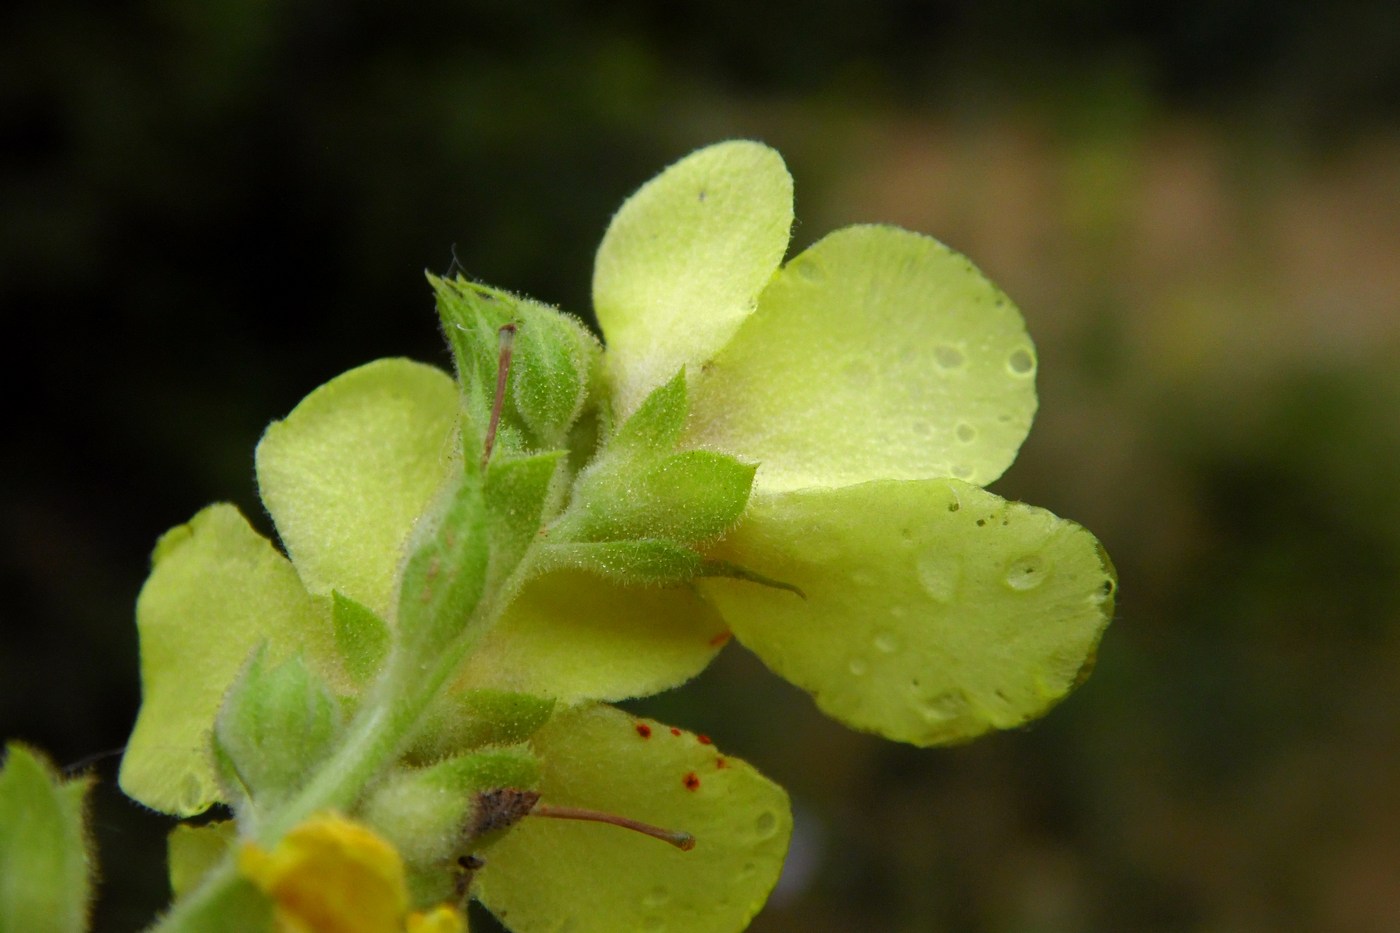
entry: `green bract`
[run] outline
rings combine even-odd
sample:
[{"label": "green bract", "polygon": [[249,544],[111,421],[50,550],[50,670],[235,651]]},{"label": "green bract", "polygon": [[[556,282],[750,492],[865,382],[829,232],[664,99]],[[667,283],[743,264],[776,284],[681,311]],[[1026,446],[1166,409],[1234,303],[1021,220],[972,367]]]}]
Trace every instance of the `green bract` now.
[{"label": "green bract", "polygon": [[[220,800],[235,805],[239,832],[266,847],[319,811],[336,807],[376,827],[403,857],[417,907],[466,887],[517,931],[672,928],[723,933],[744,927],[776,880],[791,826],[784,792],[701,737],[632,718],[600,703],[667,690],[698,674],[732,635],[849,725],[920,745],[956,742],[1038,717],[1081,679],[1113,607],[1114,573],[1094,538],[1077,525],[982,490],[1010,465],[1035,413],[1035,353],[1016,308],[966,260],[929,238],[890,227],[847,227],[781,266],[792,223],[791,180],[778,154],[755,142],[725,142],[689,156],[646,185],[619,210],[599,250],[593,293],[607,351],[575,320],[541,304],[462,280],[432,280],[458,373],[388,358],[335,377],[267,430],[255,457],[260,491],[287,557],[227,505],[212,506],[161,539],[137,607],[145,698],[121,771],[122,788],[152,808],[189,816]],[[225,828],[172,836],[172,877],[181,896],[171,926],[267,914],[261,894],[237,878]],[[547,819],[549,807],[598,810],[695,836],[693,852],[611,826]],[[221,908],[243,898],[246,914]]]},{"label": "green bract", "polygon": [[9,743],[0,766],[0,931],[7,933],[34,930],[75,933],[85,929],[91,890],[91,872],[83,821],[86,794],[92,784],[88,779],[61,780],[44,760],[18,743]]},{"label": "green bract", "polygon": [[325,685],[309,671],[298,655],[276,665],[268,662],[265,649],[256,650],[221,705],[214,729],[215,758],[221,772],[225,800],[255,801],[260,809],[276,805],[297,789],[312,767],[329,755],[344,726],[338,704]]}]

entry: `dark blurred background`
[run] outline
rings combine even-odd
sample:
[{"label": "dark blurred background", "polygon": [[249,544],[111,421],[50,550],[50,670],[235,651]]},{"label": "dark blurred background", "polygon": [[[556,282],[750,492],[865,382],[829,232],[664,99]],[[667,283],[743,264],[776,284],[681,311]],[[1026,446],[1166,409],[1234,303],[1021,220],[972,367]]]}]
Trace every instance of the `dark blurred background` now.
[{"label": "dark blurred background", "polygon": [[[1188,0],[1178,3],[812,0],[808,4],[592,2],[365,3],[288,0],[26,3],[0,12],[0,277],[7,428],[0,471],[0,736],[27,739],[66,765],[122,744],[140,700],[132,609],[155,537],[211,501],[230,499],[260,521],[250,458],[261,429],[325,379],[376,356],[403,355],[446,364],[422,273],[459,262],[469,275],[587,314],[592,251],[621,199],[676,157],[722,137],[760,137],[782,150],[797,181],[797,249],[844,222],[886,220],[930,233],[969,254],[1020,303],[1041,351],[1042,414],[1016,466],[994,489],[1080,520],[1103,538],[1122,575],[1120,606],[1091,681],[1040,724],[953,750],[914,750],[843,730],[733,646],[699,682],[644,706],[749,758],[793,793],[799,825],[788,874],[754,931],[1388,931],[1400,929],[1400,33],[1394,4]],[[120,798],[111,759],[97,764],[96,828],[104,874],[97,929],[138,929],[166,897],[160,857],[166,823]]]}]

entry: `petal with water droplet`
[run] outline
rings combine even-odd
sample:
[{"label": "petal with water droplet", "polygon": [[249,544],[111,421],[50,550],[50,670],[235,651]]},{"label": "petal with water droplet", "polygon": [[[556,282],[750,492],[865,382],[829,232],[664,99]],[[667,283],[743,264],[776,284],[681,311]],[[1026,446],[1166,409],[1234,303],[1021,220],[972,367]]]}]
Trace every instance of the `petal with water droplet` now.
[{"label": "petal with water droplet", "polygon": [[684,852],[658,840],[613,825],[526,817],[488,850],[476,882],[478,899],[519,933],[567,929],[580,933],[667,929],[699,933],[730,933],[743,929],[763,905],[780,871],[793,825],[786,793],[743,761],[719,754],[708,740],[688,732],[637,719],[611,707],[593,706],[561,713],[531,739],[543,762],[540,803],[598,810],[693,835],[695,847]]},{"label": "petal with water droplet", "polygon": [[754,309],[757,297],[775,273],[786,251],[793,219],[792,180],[777,152],[759,143],[739,140],[711,145],[677,162],[632,195],[612,220],[597,254],[593,284],[594,308],[608,345],[606,361],[620,415],[631,412],[653,390],[686,365],[693,376]]},{"label": "petal with water droplet", "polygon": [[831,490],[804,490],[755,500],[741,525],[724,540],[721,557],[801,588],[808,597],[731,580],[707,580],[702,587],[741,641],[778,673],[812,693],[825,712],[855,727],[923,746],[963,741],[989,730],[1017,726],[1046,712],[1078,682],[1112,613],[1112,569],[1094,537],[1082,527],[1026,504],[1009,502],[970,484],[947,480],[877,482]]},{"label": "petal with water droplet", "polygon": [[953,476],[982,486],[998,477],[1013,460],[1035,414],[1034,355],[1021,316],[1012,303],[965,258],[928,237],[892,227],[856,225],[827,236],[784,267],[760,297],[757,309],[694,382],[691,441],[761,463],[754,484],[755,494],[815,486],[841,486],[877,479],[912,479]]}]

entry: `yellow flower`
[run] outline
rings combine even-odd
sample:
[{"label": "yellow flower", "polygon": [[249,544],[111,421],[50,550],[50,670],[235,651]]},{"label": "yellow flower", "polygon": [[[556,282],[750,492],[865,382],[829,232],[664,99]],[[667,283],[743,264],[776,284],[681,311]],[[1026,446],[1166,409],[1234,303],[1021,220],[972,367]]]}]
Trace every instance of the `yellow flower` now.
[{"label": "yellow flower", "polygon": [[274,902],[278,933],[446,933],[466,933],[466,918],[452,906],[442,905],[427,912],[409,914],[404,865],[399,853],[385,840],[367,828],[332,812],[311,818],[294,828],[269,851],[249,842],[239,851],[238,870]]}]

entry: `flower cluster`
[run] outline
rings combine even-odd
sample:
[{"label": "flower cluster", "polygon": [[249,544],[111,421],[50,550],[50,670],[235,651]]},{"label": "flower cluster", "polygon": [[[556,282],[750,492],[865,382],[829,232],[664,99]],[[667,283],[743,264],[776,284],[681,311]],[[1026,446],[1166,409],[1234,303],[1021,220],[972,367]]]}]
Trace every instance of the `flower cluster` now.
[{"label": "flower cluster", "polygon": [[[266,433],[257,450],[257,481],[286,556],[228,505],[214,505],[162,538],[138,606],[145,699],[120,776],[126,792],[154,808],[185,817],[220,801],[235,805],[241,831],[266,847],[244,848],[238,864],[286,911],[280,879],[312,878],[276,853],[334,860],[323,894],[354,875],[343,852],[374,853],[380,835],[407,866],[399,883],[387,856],[370,858],[387,924],[468,892],[516,931],[641,929],[663,917],[673,929],[740,930],[775,883],[792,823],[782,790],[702,737],[626,715],[604,703],[672,688],[699,673],[732,636],[848,725],[920,746],[961,741],[1038,717],[1079,682],[1112,610],[1113,571],[1093,536],[1075,524],[984,490],[1011,462],[1035,414],[1035,353],[1016,308],[964,258],[925,236],[882,225],[842,228],[783,264],[793,220],[790,177],[776,152],[753,142],[727,142],[691,154],[642,188],[617,213],[598,252],[593,299],[606,350],[576,321],[533,302],[464,281],[433,281],[458,374],[396,358],[370,363],[324,384]],[[491,793],[520,786],[552,808],[589,808],[692,834],[693,852],[592,823],[546,819],[543,806],[493,818]],[[298,809],[328,802],[378,830],[373,838]],[[383,745],[389,759],[360,774],[353,751]],[[394,734],[402,694],[424,697]]]}]

